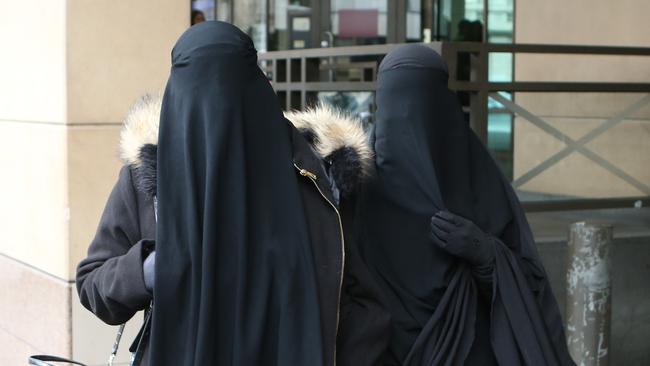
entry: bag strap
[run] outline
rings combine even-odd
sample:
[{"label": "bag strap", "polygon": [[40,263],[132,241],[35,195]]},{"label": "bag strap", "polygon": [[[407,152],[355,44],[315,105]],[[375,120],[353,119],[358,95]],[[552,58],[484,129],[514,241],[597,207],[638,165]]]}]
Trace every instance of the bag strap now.
[{"label": "bag strap", "polygon": [[130,366],[140,366],[141,363],[150,338],[151,322],[153,306],[153,302],[151,302],[148,309],[146,310],[145,317],[144,321],[137,335],[129,349],[132,354],[131,359]]},{"label": "bag strap", "polygon": [[29,357],[28,362],[29,360],[29,365],[40,366],[54,366],[47,362],[63,362],[83,366],[87,366],[85,364],[71,360],[55,356],[43,355],[34,355]]}]

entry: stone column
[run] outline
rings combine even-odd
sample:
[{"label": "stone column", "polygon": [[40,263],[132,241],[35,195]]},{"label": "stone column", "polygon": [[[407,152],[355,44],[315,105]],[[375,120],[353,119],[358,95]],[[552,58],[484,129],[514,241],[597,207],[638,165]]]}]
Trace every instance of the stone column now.
[{"label": "stone column", "polygon": [[[0,166],[3,170],[0,182],[0,317],[0,365],[25,365],[28,354],[45,353],[77,358],[89,364],[106,364],[115,330],[103,324],[79,304],[74,287],[75,267],[85,254],[109,192],[115,182],[120,164],[118,157],[118,141],[121,122],[131,103],[142,93],[160,91],[166,80],[170,64],[170,51],[176,39],[189,25],[190,3],[184,0],[144,1],[76,0],[37,0],[28,2],[0,1],[0,39],[3,66],[0,70]],[[128,360],[123,352],[121,361]]]}]

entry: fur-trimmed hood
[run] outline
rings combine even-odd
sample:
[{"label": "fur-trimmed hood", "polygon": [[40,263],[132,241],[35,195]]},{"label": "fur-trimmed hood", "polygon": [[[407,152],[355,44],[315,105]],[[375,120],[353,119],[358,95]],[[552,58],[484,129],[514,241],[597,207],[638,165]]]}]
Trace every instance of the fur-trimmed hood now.
[{"label": "fur-trimmed hood", "polygon": [[[368,135],[360,121],[321,103],[316,107],[303,111],[293,111],[285,113],[286,117],[310,143],[314,151],[329,165],[329,172],[344,196],[352,192],[359,182],[369,176],[372,164],[373,154]],[[156,170],[158,133],[162,95],[145,95],[137,101],[126,116],[121,134],[120,155],[125,165],[131,166],[134,172],[137,188],[148,196],[156,196]]]},{"label": "fur-trimmed hood", "polygon": [[321,103],[317,106],[303,111],[296,111],[286,112],[285,116],[311,145],[313,149],[328,165],[329,174],[336,184],[338,188],[344,196],[352,192],[361,181],[369,176],[373,158],[373,154],[368,134],[364,129],[361,121],[350,116],[325,104]]},{"label": "fur-trimmed hood", "polygon": [[162,95],[146,95],[142,97],[131,107],[124,121],[120,139],[120,157],[124,163],[132,168],[136,188],[150,198],[156,196],[157,182],[157,148],[159,123],[162,101]]}]

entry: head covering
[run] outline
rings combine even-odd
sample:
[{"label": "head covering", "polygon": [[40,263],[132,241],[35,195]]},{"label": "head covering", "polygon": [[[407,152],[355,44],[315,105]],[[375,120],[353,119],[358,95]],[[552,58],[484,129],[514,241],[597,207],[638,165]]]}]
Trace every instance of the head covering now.
[{"label": "head covering", "polygon": [[379,69],[377,96],[377,120],[375,134],[375,144],[380,180],[389,186],[385,193],[391,199],[414,213],[430,216],[439,210],[446,209],[471,220],[490,233],[497,235],[512,218],[511,210],[503,209],[508,203],[502,184],[499,171],[481,145],[475,145],[475,136],[464,119],[456,95],[447,88],[448,73],[445,63],[436,52],[424,45],[401,46],[386,56]]},{"label": "head covering", "polygon": [[278,105],[277,97],[257,64],[256,51],[249,37],[233,26],[223,22],[205,22],[190,28],[178,40],[172,52],[172,67],[162,103],[158,155],[158,208],[156,277],[151,345],[151,365],[319,365],[323,357],[316,278],[297,179],[292,162],[291,130]]},{"label": "head covering", "polygon": [[[436,52],[422,45],[405,45],[394,50],[386,56],[379,68],[375,132],[376,174],[362,201],[359,244],[362,256],[381,284],[384,298],[393,318],[393,332],[388,356],[393,362],[405,365],[461,365],[482,358],[482,365],[491,365],[492,349],[501,364],[523,359],[522,364],[548,365],[565,364],[562,328],[555,300],[552,296],[525,218],[514,194],[491,157],[464,120],[456,95],[447,88],[448,72],[444,62]],[[430,217],[440,210],[447,210],[472,221],[482,230],[497,239],[497,261],[502,267],[494,269],[492,305],[479,296],[475,280],[468,265],[439,248],[429,238]],[[521,299],[520,306],[511,313],[504,307],[503,298]],[[527,322],[534,324],[532,333],[511,331],[512,323],[518,327]],[[532,290],[544,288],[543,307],[536,303]],[[503,338],[494,344],[495,334]],[[531,355],[521,355],[532,348]],[[523,323],[511,322],[515,318]]]}]

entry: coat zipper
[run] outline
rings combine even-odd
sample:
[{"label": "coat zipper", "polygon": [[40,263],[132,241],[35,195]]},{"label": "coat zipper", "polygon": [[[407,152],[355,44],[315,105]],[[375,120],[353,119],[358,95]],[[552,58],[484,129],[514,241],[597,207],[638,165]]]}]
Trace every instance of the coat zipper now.
[{"label": "coat zipper", "polygon": [[295,168],[298,170],[300,175],[309,178],[313,182],[319,193],[330,205],[334,210],[338,219],[341,242],[341,271],[337,303],[336,330],[334,348],[334,366],[336,366],[337,347],[336,345],[338,337],[340,314],[340,305],[345,265],[345,244],[342,221],[341,216],[337,207],[325,196],[316,182],[317,176],[313,173],[303,168],[294,163]]}]

